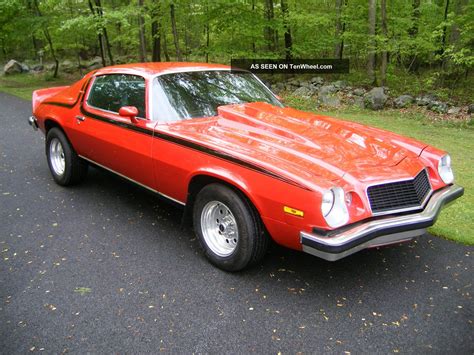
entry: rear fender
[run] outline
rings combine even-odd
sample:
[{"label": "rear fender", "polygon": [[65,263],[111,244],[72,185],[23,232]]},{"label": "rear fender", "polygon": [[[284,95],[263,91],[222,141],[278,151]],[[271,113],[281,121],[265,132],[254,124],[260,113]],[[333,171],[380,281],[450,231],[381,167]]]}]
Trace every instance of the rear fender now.
[{"label": "rear fender", "polygon": [[33,92],[32,97],[32,111],[35,115],[35,113],[39,105],[47,99],[68,88],[68,86],[62,86],[58,87],[55,87],[36,90]]}]

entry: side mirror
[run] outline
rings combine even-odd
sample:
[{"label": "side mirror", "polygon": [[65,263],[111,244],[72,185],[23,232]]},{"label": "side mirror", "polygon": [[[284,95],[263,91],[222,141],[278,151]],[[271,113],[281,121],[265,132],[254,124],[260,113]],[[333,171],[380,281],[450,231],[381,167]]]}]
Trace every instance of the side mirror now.
[{"label": "side mirror", "polygon": [[136,123],[137,122],[136,117],[138,114],[139,113],[137,108],[134,106],[124,106],[119,109],[119,114],[120,116],[129,118],[132,123]]}]

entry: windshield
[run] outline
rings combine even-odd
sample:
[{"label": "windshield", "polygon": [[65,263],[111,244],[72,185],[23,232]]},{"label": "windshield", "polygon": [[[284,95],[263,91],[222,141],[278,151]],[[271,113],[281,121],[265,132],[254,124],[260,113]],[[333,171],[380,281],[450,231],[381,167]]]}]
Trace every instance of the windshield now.
[{"label": "windshield", "polygon": [[155,82],[156,94],[154,105],[156,110],[154,119],[163,122],[173,122],[188,119],[213,116],[217,115],[217,108],[222,105],[262,101],[281,107],[283,106],[275,97],[253,74],[245,72],[217,71],[196,71],[167,74],[157,77]]}]

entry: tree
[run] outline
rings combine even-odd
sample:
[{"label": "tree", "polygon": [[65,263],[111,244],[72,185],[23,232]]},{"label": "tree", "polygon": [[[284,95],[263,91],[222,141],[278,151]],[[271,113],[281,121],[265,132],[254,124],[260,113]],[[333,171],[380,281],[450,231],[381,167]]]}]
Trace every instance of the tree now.
[{"label": "tree", "polygon": [[104,22],[103,10],[101,2],[101,0],[95,0],[95,6],[97,15],[99,19],[99,30],[103,36],[105,40],[105,48],[106,48],[109,59],[111,65],[114,65],[114,61],[113,57],[110,43],[107,30],[105,25],[103,24]]},{"label": "tree", "polygon": [[170,17],[172,29],[173,39],[176,52],[176,57],[178,61],[182,61],[182,57],[179,42],[178,32],[177,30],[175,14],[175,6],[173,2],[171,2],[170,5]]},{"label": "tree", "polygon": [[139,35],[139,53],[140,61],[142,62],[146,62],[146,52],[145,31],[145,27],[143,15],[144,0],[138,0],[138,19],[139,31],[138,29]]},{"label": "tree", "polygon": [[289,21],[289,12],[288,5],[286,1],[287,0],[281,0],[280,4],[283,18],[283,26],[285,31],[284,33],[285,55],[286,60],[288,60],[288,61],[292,59],[292,39],[290,26]]},{"label": "tree", "polygon": [[[53,76],[55,79],[58,75],[59,65],[59,61],[56,55],[55,47],[54,47],[52,39],[48,26],[44,23],[43,22],[42,29],[43,33],[48,43],[51,54],[52,57],[55,63],[54,72]],[[33,0],[33,3],[36,14],[39,18],[43,18],[43,16],[41,12],[38,4],[38,0]]]},{"label": "tree", "polygon": [[264,34],[265,39],[267,46],[268,51],[273,52],[276,48],[276,34],[273,26],[274,26],[273,22],[274,18],[274,5],[273,0],[265,0],[265,6],[264,13],[267,23],[265,27]]},{"label": "tree", "polygon": [[335,35],[336,41],[339,41],[335,43],[334,57],[337,58],[342,59],[343,47],[343,42],[341,38],[341,36],[343,32],[343,26],[341,18],[342,16],[342,12],[343,0],[336,0],[336,14]]},{"label": "tree", "polygon": [[383,47],[384,47],[381,54],[381,85],[385,87],[386,81],[386,73],[388,64],[388,60],[387,41],[388,32],[387,27],[387,19],[386,0],[381,0],[381,26],[384,43],[383,42]]},{"label": "tree", "polygon": [[160,1],[155,1],[151,6],[150,14],[152,19],[151,24],[152,47],[152,62],[161,62],[161,32],[160,5]]},{"label": "tree", "polygon": [[369,24],[369,46],[368,50],[367,71],[369,79],[374,86],[376,83],[375,67],[376,65],[376,44],[375,40],[376,28],[376,0],[369,0],[368,16]]}]

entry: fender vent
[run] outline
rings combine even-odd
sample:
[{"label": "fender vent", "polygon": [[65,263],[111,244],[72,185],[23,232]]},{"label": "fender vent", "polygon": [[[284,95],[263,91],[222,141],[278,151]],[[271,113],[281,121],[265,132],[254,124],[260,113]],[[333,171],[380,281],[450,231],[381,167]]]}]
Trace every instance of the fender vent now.
[{"label": "fender vent", "polygon": [[378,214],[392,212],[398,212],[419,209],[423,207],[432,190],[426,169],[424,169],[413,179],[377,185],[369,186],[367,189],[367,193],[373,214]]}]

